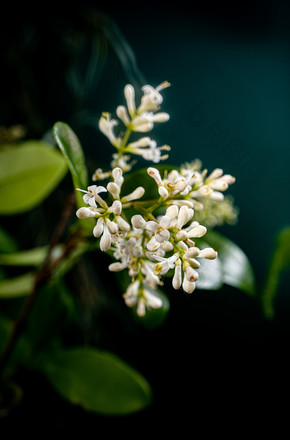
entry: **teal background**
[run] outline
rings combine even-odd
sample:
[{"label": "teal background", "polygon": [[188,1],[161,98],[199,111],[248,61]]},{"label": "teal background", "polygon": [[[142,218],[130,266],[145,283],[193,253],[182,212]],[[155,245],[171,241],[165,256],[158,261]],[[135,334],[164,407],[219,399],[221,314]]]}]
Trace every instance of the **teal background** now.
[{"label": "teal background", "polygon": [[[246,252],[253,266],[259,288],[263,285],[277,234],[281,228],[289,225],[289,167],[290,151],[289,106],[290,102],[289,7],[285,2],[254,2],[188,4],[184,1],[172,6],[161,2],[147,3],[139,7],[134,3],[115,5],[94,3],[75,6],[69,10],[55,9],[41,13],[36,11],[13,18],[13,33],[10,26],[1,30],[3,51],[1,125],[24,124],[28,127],[28,137],[50,136],[51,125],[58,120],[64,120],[72,126],[79,136],[87,156],[90,170],[108,165],[112,151],[106,139],[98,132],[97,122],[102,110],[113,111],[123,100],[123,87],[128,81],[137,86],[147,83],[156,86],[166,79],[173,85],[164,91],[163,110],[170,114],[170,122],[156,128],[154,134],[160,144],[168,143],[172,148],[168,162],[178,165],[198,157],[209,171],[218,166],[236,177],[236,182],[228,192],[233,195],[240,212],[238,225],[220,228]],[[230,430],[229,420],[236,423],[234,432],[247,428],[249,421],[258,425],[270,421],[276,411],[283,422],[286,407],[280,404],[279,392],[287,393],[289,382],[289,364],[287,356],[289,341],[289,272],[283,274],[275,304],[276,319],[269,323],[263,317],[257,301],[228,286],[217,292],[197,292],[189,298],[169,290],[172,310],[165,325],[153,331],[137,327],[127,320],[126,312],[106,309],[85,330],[87,339],[117,353],[141,371],[150,382],[155,393],[154,406],[144,413],[114,421],[114,427],[130,430],[133,422],[142,428],[152,424],[172,426],[178,424],[196,434],[199,428],[207,429],[209,422],[221,430]],[[45,389],[49,396],[40,409],[35,403],[40,397],[37,385],[26,397],[26,406],[16,413],[16,420],[23,422],[31,410],[53,432],[91,429],[96,426],[112,431],[111,419],[88,414],[57,401],[52,389]],[[116,41],[114,49],[109,44],[106,58],[100,56],[96,66],[91,56],[92,36],[83,16],[98,14],[99,9],[113,19]],[[106,275],[106,263],[103,259],[102,281],[108,290],[117,289],[112,277]],[[25,227],[17,217],[20,238],[24,246],[29,245]],[[55,407],[51,419],[47,416],[51,403]]]}]

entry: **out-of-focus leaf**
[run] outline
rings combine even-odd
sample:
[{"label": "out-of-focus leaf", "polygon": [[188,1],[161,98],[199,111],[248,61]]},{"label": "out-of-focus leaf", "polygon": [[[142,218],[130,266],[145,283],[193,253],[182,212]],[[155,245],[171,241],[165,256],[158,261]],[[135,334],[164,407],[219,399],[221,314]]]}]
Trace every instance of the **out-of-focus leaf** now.
[{"label": "out-of-focus leaf", "polygon": [[7,279],[0,281],[0,299],[11,299],[26,296],[30,294],[33,288],[35,275],[31,272],[9,279]]},{"label": "out-of-focus leaf", "polygon": [[[85,162],[85,159],[82,147],[78,138],[75,133],[68,124],[60,121],[55,123],[53,127],[53,133],[58,146],[64,157],[71,174],[73,182],[74,188],[77,188],[85,190],[88,185],[88,174]],[[83,206],[82,196],[80,192],[76,190],[77,204],[79,206]]]},{"label": "out-of-focus leaf", "polygon": [[0,252],[3,253],[16,252],[18,249],[17,243],[16,242],[12,236],[5,230],[0,226]]},{"label": "out-of-focus leaf", "polygon": [[3,350],[6,342],[7,341],[12,329],[12,322],[8,319],[5,317],[0,315],[0,352],[1,354]]},{"label": "out-of-focus leaf", "polygon": [[111,353],[90,348],[74,348],[61,351],[48,357],[42,357],[38,366],[61,395],[72,403],[79,405],[88,411],[111,415],[123,415],[139,411],[148,406],[151,401],[151,390],[149,384],[141,374],[122,360]]},{"label": "out-of-focus leaf", "polygon": [[221,265],[222,273],[222,279],[223,283],[230,285],[248,294],[253,295],[255,294],[255,279],[252,267],[248,258],[242,249],[230,239],[215,231],[208,231],[205,237],[207,243],[217,251],[218,251],[218,256],[217,258]]},{"label": "out-of-focus leaf", "polygon": [[290,227],[287,227],[278,233],[277,239],[276,246],[273,252],[264,286],[263,286],[261,298],[262,304],[263,309],[265,317],[269,319],[273,319],[275,315],[274,303],[278,290],[280,282],[281,275],[283,271],[290,267]]},{"label": "out-of-focus leaf", "polygon": [[59,280],[52,281],[43,286],[37,295],[32,309],[29,315],[24,335],[32,350],[43,349],[47,344],[53,340],[55,336],[59,338],[62,330],[74,319],[76,318],[77,314],[73,297],[62,279],[57,279]]},{"label": "out-of-focus leaf", "polygon": [[216,290],[221,288],[223,284],[223,268],[221,262],[219,258],[215,260],[211,260],[201,259],[199,261],[201,265],[198,271],[199,277],[196,284],[197,289],[210,290]]},{"label": "out-of-focus leaf", "polygon": [[13,266],[39,266],[44,260],[47,254],[48,247],[44,245],[43,247],[39,247],[32,249],[16,252],[10,253],[0,254],[0,264],[4,265]]},{"label": "out-of-focus leaf", "polygon": [[16,146],[4,148],[0,153],[0,214],[5,215],[9,215],[21,213],[31,209],[43,201],[55,188],[64,176],[67,170],[64,160],[58,151],[45,147],[45,143],[41,141],[28,141]]}]

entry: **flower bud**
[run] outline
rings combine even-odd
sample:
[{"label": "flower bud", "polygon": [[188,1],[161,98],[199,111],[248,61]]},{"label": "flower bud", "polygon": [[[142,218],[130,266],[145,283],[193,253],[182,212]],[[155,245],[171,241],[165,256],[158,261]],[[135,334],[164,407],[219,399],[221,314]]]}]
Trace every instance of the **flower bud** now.
[{"label": "flower bud", "polygon": [[100,249],[104,252],[108,251],[111,245],[111,235],[109,231],[107,226],[105,224],[104,226],[104,231],[101,238],[100,243]]},{"label": "flower bud", "polygon": [[154,122],[160,122],[158,123],[166,122],[168,121],[170,117],[168,113],[162,112],[154,114],[152,118]]},{"label": "flower bud", "polygon": [[182,287],[184,291],[190,294],[191,293],[195,290],[195,284],[194,280],[193,282],[188,280],[186,276],[185,276],[183,280]]},{"label": "flower bud", "polygon": [[109,211],[116,215],[120,215],[122,211],[122,204],[119,200],[115,200],[111,206],[108,210]]},{"label": "flower bud", "polygon": [[104,222],[103,218],[99,218],[96,225],[93,230],[93,234],[95,237],[99,237],[103,232],[104,228]]},{"label": "flower bud", "polygon": [[136,188],[133,192],[128,195],[123,197],[122,200],[123,203],[126,202],[139,199],[144,196],[145,190],[141,185],[140,187]]},{"label": "flower bud", "polygon": [[128,110],[131,117],[133,117],[134,116],[136,111],[135,102],[135,92],[134,88],[131,84],[127,84],[124,89],[124,93],[127,104]]},{"label": "flower bud", "polygon": [[116,218],[117,224],[118,222],[119,228],[123,231],[128,232],[130,230],[130,226],[128,222],[123,219],[122,217],[118,216]]},{"label": "flower bud", "polygon": [[188,237],[191,238],[198,238],[202,237],[206,234],[207,230],[205,226],[201,225],[197,225],[188,231]]},{"label": "flower bud", "polygon": [[97,216],[99,214],[94,209],[87,207],[82,207],[77,210],[76,214],[79,219],[89,218],[93,218]]},{"label": "flower bud", "polygon": [[163,186],[160,186],[158,189],[158,191],[161,197],[166,198],[168,197],[168,193],[167,189]]},{"label": "flower bud", "polygon": [[159,172],[156,168],[150,167],[147,170],[147,172],[155,181],[158,186],[163,183]]},{"label": "flower bud", "polygon": [[185,258],[193,258],[199,255],[200,251],[200,249],[199,248],[194,246],[194,247],[189,248],[184,255]]},{"label": "flower bud", "polygon": [[201,250],[199,254],[199,257],[208,259],[213,260],[216,258],[218,253],[212,248],[205,248]]},{"label": "flower bud", "polygon": [[118,167],[117,167],[112,170],[112,174],[114,181],[118,186],[120,188],[122,186],[124,179],[122,169]]},{"label": "flower bud", "polygon": [[177,290],[181,287],[182,283],[182,271],[181,262],[179,258],[176,262],[174,275],[172,280],[172,284],[173,288]]},{"label": "flower bud", "polygon": [[133,216],[132,215],[131,222],[134,227],[138,229],[140,228],[144,229],[146,225],[146,221],[145,220],[141,215],[138,214]]},{"label": "flower bud", "polygon": [[187,277],[188,281],[190,281],[192,282],[197,280],[198,278],[198,274],[196,270],[190,266],[188,266],[185,271],[185,276]]},{"label": "flower bud", "polygon": [[107,190],[112,194],[115,199],[119,198],[120,190],[119,186],[114,182],[109,182],[107,186]]},{"label": "flower bud", "polygon": [[121,119],[124,124],[125,125],[127,126],[130,122],[126,108],[122,105],[119,105],[116,110],[116,112],[117,116]]},{"label": "flower bud", "polygon": [[111,263],[108,268],[109,268],[109,270],[113,272],[117,272],[121,271],[126,268],[127,268],[127,263],[125,262],[126,263],[117,262],[113,262],[115,263]]},{"label": "flower bud", "polygon": [[106,220],[106,224],[111,235],[112,234],[116,234],[118,231],[118,225],[114,222],[108,219]]}]

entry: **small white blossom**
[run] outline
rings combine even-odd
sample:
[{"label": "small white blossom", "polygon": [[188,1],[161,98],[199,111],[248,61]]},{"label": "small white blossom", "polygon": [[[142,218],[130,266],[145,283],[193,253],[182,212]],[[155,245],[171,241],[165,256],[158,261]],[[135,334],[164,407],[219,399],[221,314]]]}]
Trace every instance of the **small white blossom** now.
[{"label": "small white blossom", "polygon": [[142,92],[143,90],[144,94],[141,99],[141,103],[139,107],[138,108],[138,113],[142,113],[148,111],[153,111],[158,110],[160,105],[163,101],[163,97],[160,93],[161,90],[170,86],[170,82],[165,81],[158,86],[159,87],[154,88],[150,85],[146,85],[142,87]]},{"label": "small white blossom", "polygon": [[156,141],[151,139],[148,137],[143,137],[137,141],[130,143],[125,150],[133,154],[142,156],[145,160],[149,160],[154,163],[158,163],[162,160],[168,159],[168,154],[161,156],[161,150],[170,151],[170,147],[167,145],[165,145],[158,147]]},{"label": "small white blossom", "polygon": [[101,117],[99,121],[99,128],[102,133],[110,140],[111,144],[115,146],[115,147],[119,147],[120,145],[121,140],[119,137],[117,138],[114,132],[114,128],[117,124],[118,126],[118,121],[114,119],[111,119],[111,117],[109,113],[104,112]]},{"label": "small white blossom", "polygon": [[137,312],[138,316],[143,317],[146,312],[146,308],[150,308],[157,309],[162,307],[162,300],[151,292],[145,286],[141,285],[140,281],[136,279],[136,281],[130,284],[127,289],[123,297],[126,304],[130,307],[137,306]]},{"label": "small white blossom", "polygon": [[131,84],[127,84],[124,89],[124,93],[127,104],[127,106],[129,113],[132,119],[134,117],[136,113],[135,96],[135,92],[134,88]]}]

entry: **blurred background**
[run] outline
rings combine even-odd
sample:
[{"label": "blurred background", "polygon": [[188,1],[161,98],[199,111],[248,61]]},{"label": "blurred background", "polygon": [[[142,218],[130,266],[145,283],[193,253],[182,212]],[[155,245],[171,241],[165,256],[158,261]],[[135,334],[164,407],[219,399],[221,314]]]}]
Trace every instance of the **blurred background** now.
[{"label": "blurred background", "polygon": [[[156,139],[171,146],[169,162],[176,166],[199,157],[209,172],[218,166],[237,178],[230,190],[240,211],[236,226],[225,226],[219,229],[240,246],[251,261],[259,289],[265,282],[278,231],[289,225],[290,96],[289,5],[281,1],[205,2],[191,3],[180,1],[170,7],[166,2],[126,3],[117,6],[96,2],[83,2],[67,8],[50,7],[13,11],[8,8],[1,27],[1,80],[0,125],[5,128],[20,124],[24,129],[24,138],[51,139],[51,126],[58,120],[66,121],[79,136],[86,155],[90,172],[109,165],[112,149],[98,129],[97,122],[102,111],[115,111],[117,105],[123,102],[123,88],[128,81],[137,87],[147,84],[156,86],[166,79],[172,86],[164,92],[163,110],[170,114],[171,120],[155,130]],[[275,301],[275,319],[265,320],[258,301],[228,286],[217,292],[198,291],[189,298],[170,291],[171,310],[167,321],[160,328],[149,330],[126,320],[126,314],[120,316],[114,309],[95,308],[85,329],[87,340],[115,352],[142,372],[152,385],[155,398],[152,406],[142,413],[114,420],[115,427],[130,429],[135,422],[139,429],[145,425],[157,424],[170,426],[176,423],[195,432],[203,426],[206,433],[210,420],[219,429],[226,427],[228,418],[236,422],[236,430],[241,428],[250,421],[261,423],[276,412],[281,423],[285,416],[286,407],[279,404],[279,394],[289,391],[289,313],[290,309],[289,272],[281,275],[279,289]],[[111,418],[87,413],[58,400],[48,384],[42,384],[47,396],[43,401],[39,386],[29,386],[32,379],[28,375],[24,403],[11,417],[11,424],[27,421],[32,415],[52,429],[73,432],[77,429],[111,428]],[[39,224],[34,211],[28,215],[0,219],[3,226],[14,230],[24,248],[31,247],[31,236],[28,231],[38,223],[33,245],[44,243],[53,226],[52,217]],[[118,287],[103,274],[100,281],[111,290]],[[59,205],[70,181],[66,179],[57,198]]]}]

